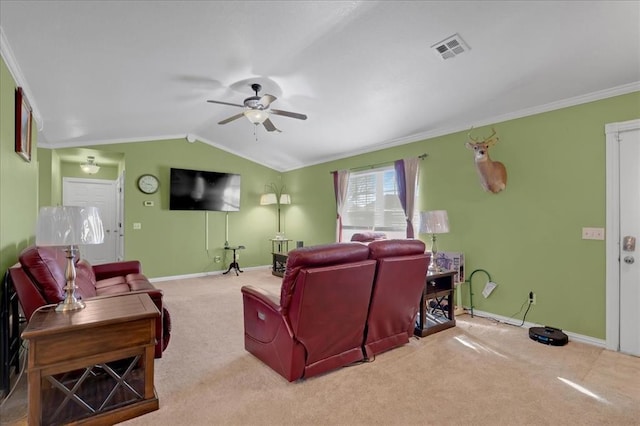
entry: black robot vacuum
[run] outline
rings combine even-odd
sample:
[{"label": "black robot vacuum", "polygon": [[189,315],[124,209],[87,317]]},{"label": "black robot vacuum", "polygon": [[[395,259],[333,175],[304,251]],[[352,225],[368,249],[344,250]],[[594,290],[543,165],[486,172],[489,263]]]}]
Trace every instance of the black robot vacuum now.
[{"label": "black robot vacuum", "polygon": [[529,336],[531,339],[544,344],[556,346],[563,346],[567,344],[569,340],[567,335],[559,329],[553,327],[547,326],[542,327],[531,327],[529,330]]}]

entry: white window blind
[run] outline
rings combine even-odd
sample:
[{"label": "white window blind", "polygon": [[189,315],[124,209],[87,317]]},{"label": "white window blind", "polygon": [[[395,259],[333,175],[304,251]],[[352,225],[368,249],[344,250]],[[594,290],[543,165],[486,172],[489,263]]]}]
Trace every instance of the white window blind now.
[{"label": "white window blind", "polygon": [[343,216],[343,241],[349,241],[353,233],[368,231],[385,232],[388,238],[406,238],[406,222],[404,213],[398,197],[395,171],[393,166],[379,168],[357,172],[351,172],[349,179],[345,212]]}]

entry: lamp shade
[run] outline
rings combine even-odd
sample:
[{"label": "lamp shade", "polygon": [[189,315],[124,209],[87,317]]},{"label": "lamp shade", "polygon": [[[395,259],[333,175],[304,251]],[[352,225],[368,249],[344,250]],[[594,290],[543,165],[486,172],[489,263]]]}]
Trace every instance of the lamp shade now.
[{"label": "lamp shade", "polygon": [[43,246],[64,246],[90,244],[101,244],[104,240],[104,231],[98,208],[97,207],[75,206],[57,206],[55,207],[42,207],[39,212],[37,223],[36,236],[36,245]]},{"label": "lamp shade", "polygon": [[291,198],[290,194],[281,194],[280,197],[280,204],[288,205],[291,204]]},{"label": "lamp shade", "polygon": [[420,233],[427,234],[433,234],[448,233],[449,229],[448,216],[446,210],[438,210],[434,211],[424,211],[420,213],[421,223],[420,229]]},{"label": "lamp shade", "polygon": [[249,121],[256,125],[259,124],[263,123],[269,116],[268,112],[264,110],[254,109],[247,109],[244,113],[245,117],[247,117]]},{"label": "lamp shade", "polygon": [[261,195],[260,202],[261,205],[266,205],[277,204],[277,197],[275,193],[268,193]]},{"label": "lamp shade", "polygon": [[98,172],[100,170],[100,166],[98,166],[95,162],[95,157],[91,156],[87,157],[87,162],[81,164],[80,167],[81,168],[83,172],[90,174],[94,174]]}]

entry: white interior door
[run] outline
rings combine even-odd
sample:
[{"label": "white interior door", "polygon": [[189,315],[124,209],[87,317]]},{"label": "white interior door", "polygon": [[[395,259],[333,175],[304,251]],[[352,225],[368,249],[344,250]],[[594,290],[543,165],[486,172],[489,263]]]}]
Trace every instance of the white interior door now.
[{"label": "white interior door", "polygon": [[640,356],[640,275],[640,177],[640,120],[634,120],[629,122],[607,125],[607,277],[607,347],[632,355]]},{"label": "white interior door", "polygon": [[93,264],[99,264],[117,261],[119,235],[117,219],[117,181],[74,178],[63,178],[63,205],[76,206],[93,206],[98,207],[103,224],[105,237],[104,244],[80,246],[80,255]]}]

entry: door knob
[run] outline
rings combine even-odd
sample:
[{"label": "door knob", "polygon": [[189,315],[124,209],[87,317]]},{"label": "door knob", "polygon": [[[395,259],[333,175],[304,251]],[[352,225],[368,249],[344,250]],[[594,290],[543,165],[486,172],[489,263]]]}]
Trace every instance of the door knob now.
[{"label": "door knob", "polygon": [[633,264],[635,260],[634,261],[634,257],[630,256],[626,256],[625,258],[624,256],[624,262],[628,264]]}]

